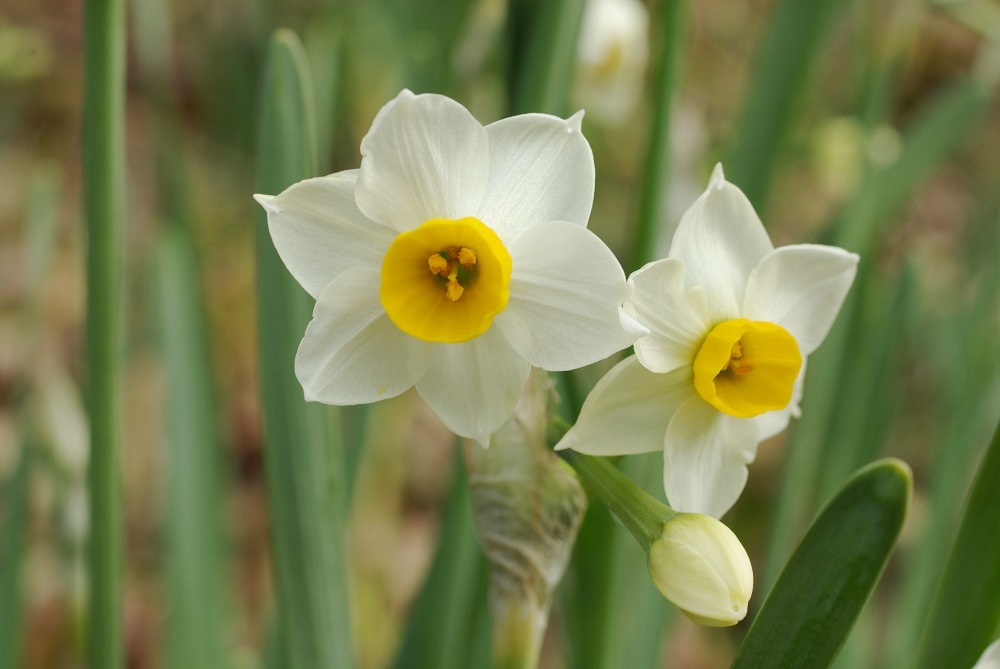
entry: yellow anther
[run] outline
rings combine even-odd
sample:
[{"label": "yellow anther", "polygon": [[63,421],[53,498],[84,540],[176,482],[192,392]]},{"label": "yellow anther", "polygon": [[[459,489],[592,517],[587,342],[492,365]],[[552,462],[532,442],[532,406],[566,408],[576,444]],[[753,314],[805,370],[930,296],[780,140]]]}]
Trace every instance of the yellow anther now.
[{"label": "yellow anther", "polygon": [[463,246],[458,253],[458,259],[461,265],[467,270],[471,270],[478,260],[474,251]]},{"label": "yellow anther", "polygon": [[453,302],[455,302],[462,296],[464,289],[462,285],[457,280],[456,276],[454,274],[450,276],[446,289],[446,297]]},{"label": "yellow anther", "polygon": [[438,253],[435,253],[428,257],[428,265],[432,274],[444,276],[447,275],[449,267],[449,262]]}]

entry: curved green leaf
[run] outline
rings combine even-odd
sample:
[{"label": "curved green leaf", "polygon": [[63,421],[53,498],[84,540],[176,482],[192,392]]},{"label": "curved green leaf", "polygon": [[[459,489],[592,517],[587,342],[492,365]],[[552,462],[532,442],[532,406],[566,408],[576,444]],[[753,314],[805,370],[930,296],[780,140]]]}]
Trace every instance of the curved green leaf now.
[{"label": "curved green leaf", "polygon": [[997,491],[1000,487],[1000,427],[999,425],[981,465],[931,613],[927,628],[919,668],[926,669],[946,666],[972,667],[982,651],[991,642],[1000,622],[1000,532],[1000,506],[997,502]]},{"label": "curved green leaf", "polygon": [[904,462],[889,459],[877,462],[857,472],[823,509],[790,559],[754,621],[733,664],[733,669],[766,668],[799,668],[822,669],[832,662],[877,582],[896,542],[906,514],[911,487],[911,474]]}]

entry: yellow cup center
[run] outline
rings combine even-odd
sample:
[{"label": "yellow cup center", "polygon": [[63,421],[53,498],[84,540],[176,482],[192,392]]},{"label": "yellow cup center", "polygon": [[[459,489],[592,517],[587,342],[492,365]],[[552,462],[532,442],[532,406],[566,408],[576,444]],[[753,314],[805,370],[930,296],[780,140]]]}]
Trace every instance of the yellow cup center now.
[{"label": "yellow cup center", "polygon": [[747,418],[785,408],[791,400],[793,386],[802,364],[802,358],[796,339],[781,327],[773,323],[736,319],[717,324],[706,338],[696,355],[693,367],[695,389],[703,399],[722,412],[736,417]]},{"label": "yellow cup center", "polygon": [[393,240],[383,259],[381,269],[380,300],[389,317],[399,329],[416,338],[430,342],[459,343],[483,334],[507,304],[512,263],[510,255],[494,231],[474,217],[458,219],[430,219],[414,229],[400,234]]}]

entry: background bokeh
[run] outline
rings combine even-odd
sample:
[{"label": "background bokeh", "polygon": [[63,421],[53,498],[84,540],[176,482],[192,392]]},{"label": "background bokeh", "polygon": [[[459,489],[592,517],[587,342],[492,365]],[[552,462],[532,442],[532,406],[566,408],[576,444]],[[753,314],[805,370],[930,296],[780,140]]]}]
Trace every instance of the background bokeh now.
[{"label": "background bokeh", "polygon": [[[809,241],[836,243],[862,254],[862,271],[837,329],[812,364],[802,423],[761,447],[743,498],[727,519],[751,553],[761,594],[819,505],[855,468],[883,454],[898,456],[915,469],[914,501],[899,549],[841,659],[845,667],[907,666],[907,634],[918,628],[978,460],[1000,413],[1000,111],[995,94],[1000,75],[1000,6],[990,0],[822,2],[824,17],[806,20],[803,2],[729,1],[689,3],[678,46],[681,62],[671,118],[670,166],[656,192],[664,201],[657,257],[664,255],[673,225],[702,189],[715,161],[750,195],[776,245]],[[499,0],[246,1],[138,0],[129,5],[127,120],[128,181],[125,394],[126,641],[129,668],[165,667],[165,624],[171,613],[166,527],[169,476],[180,476],[168,437],[166,317],[159,265],[169,230],[180,226],[193,243],[198,311],[205,316],[223,532],[219,542],[227,598],[226,640],[233,667],[267,666],[273,603],[264,497],[254,284],[254,176],[265,156],[254,151],[261,69],[268,37],[278,25],[296,29],[307,49],[316,90],[317,152],[322,173],[358,166],[360,141],[378,109],[402,88],[453,95],[485,123],[512,113],[510,72],[525,55],[518,23],[531,3]],[[0,14],[0,534],[0,567],[10,563],[16,536],[23,537],[23,556],[0,598],[28,669],[82,667],[85,584],[87,420],[83,393],[84,239],[81,210],[81,5],[67,0],[5,0]],[[356,656],[364,669],[392,663],[408,610],[431,561],[453,472],[453,439],[412,392],[364,411],[345,412],[346,443],[364,440],[347,451],[352,493],[348,522],[348,562]],[[583,128],[594,149],[598,179],[591,225],[630,270],[652,111],[648,70],[640,57],[598,75],[632,78],[607,95],[635,97],[635,108],[605,116],[589,110]],[[663,667],[726,667],[746,627],[710,631],[664,613]],[[581,602],[572,592],[558,599],[541,665],[591,667],[597,662],[574,653],[573,609]],[[639,577],[621,590],[619,645],[646,609],[626,605],[645,584],[642,555],[619,526],[604,522],[622,545],[621,570]],[[627,469],[658,495],[661,460],[655,455],[629,460]],[[567,114],[590,95],[596,64],[581,60]],[[806,75],[791,89],[774,63],[802,62]],[[664,45],[651,3],[650,61]],[[581,385],[594,383],[609,362],[581,372]]]}]

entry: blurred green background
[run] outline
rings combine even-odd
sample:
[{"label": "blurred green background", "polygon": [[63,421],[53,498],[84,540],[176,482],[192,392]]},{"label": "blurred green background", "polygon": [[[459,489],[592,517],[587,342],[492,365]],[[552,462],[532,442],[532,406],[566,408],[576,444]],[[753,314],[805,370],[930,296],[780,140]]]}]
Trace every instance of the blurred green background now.
[{"label": "blurred green background", "polygon": [[[598,180],[591,225],[630,271],[665,252],[679,216],[701,191],[716,160],[753,201],[776,245],[814,241],[838,244],[863,256],[858,280],[833,334],[811,361],[802,420],[760,449],[743,499],[726,519],[750,551],[762,596],[821,503],[859,466],[881,455],[897,455],[915,470],[915,495],[901,544],[840,659],[842,667],[910,667],[972,476],[1000,412],[1000,105],[1000,6],[990,0],[648,2],[649,27],[611,39],[618,51],[576,49],[585,3],[487,0],[253,1],[136,0],[128,6],[125,429],[123,453],[126,539],[125,636],[128,667],[186,666],[172,653],[202,633],[231,667],[278,667],[262,449],[255,291],[255,177],[268,160],[256,144],[263,67],[269,36],[279,25],[295,29],[306,48],[314,93],[316,163],[321,174],[359,165],[358,145],[378,109],[402,88],[452,95],[486,123],[514,112],[588,110],[583,129],[594,148]],[[74,1],[5,0],[0,18],[0,667],[84,667],[87,422],[83,385],[84,243],[81,208],[81,6]],[[418,596],[444,526],[458,547],[472,539],[462,485],[453,486],[453,439],[412,393],[341,417],[349,491],[346,550],[354,651],[358,666],[477,666],[466,647],[429,665],[398,655],[411,602]],[[542,667],[723,667],[731,661],[747,624],[726,631],[700,628],[675,615],[644,579],[641,550],[597,507],[585,527],[543,650]],[[442,648],[474,643],[478,618],[454,610],[483,611],[485,586],[475,550],[450,554],[470,602],[454,602]],[[660,455],[628,457],[621,467],[662,498]],[[213,612],[216,627],[183,630],[177,603],[194,583],[194,600]],[[186,532],[209,561],[190,562],[175,534]],[[581,390],[594,383],[611,361],[578,373]],[[562,53],[573,83],[544,69]],[[584,552],[599,543],[610,556],[595,567]],[[601,97],[621,100],[625,109],[600,110]],[[421,601],[446,598],[447,584]]]}]

